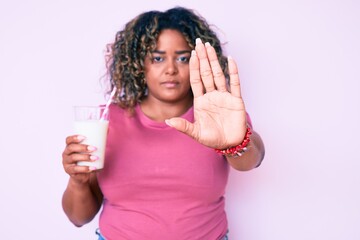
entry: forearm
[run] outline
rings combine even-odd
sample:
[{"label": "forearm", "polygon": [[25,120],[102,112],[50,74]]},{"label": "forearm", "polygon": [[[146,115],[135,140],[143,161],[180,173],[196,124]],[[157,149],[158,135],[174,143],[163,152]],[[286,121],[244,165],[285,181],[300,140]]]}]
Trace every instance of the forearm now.
[{"label": "forearm", "polygon": [[265,153],[264,145],[262,140],[260,136],[256,132],[252,130],[252,133],[250,137],[250,143],[248,144],[247,151],[246,151],[241,155],[243,156],[227,156],[226,158],[229,164],[235,169],[241,171],[247,171],[252,169],[255,168],[260,165],[264,157]]},{"label": "forearm", "polygon": [[74,183],[70,178],[66,189],[63,195],[62,202],[63,209],[65,213],[73,224],[79,227],[91,221],[96,215],[100,208],[101,204],[91,189],[90,184],[83,183],[85,184]]}]

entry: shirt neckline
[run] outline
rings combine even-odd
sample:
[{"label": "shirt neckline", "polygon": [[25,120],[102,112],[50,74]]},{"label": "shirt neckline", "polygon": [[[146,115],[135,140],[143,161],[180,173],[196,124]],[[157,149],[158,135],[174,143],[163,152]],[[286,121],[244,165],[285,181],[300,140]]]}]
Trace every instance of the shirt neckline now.
[{"label": "shirt neckline", "polygon": [[[140,104],[137,104],[135,107],[135,112],[139,119],[142,124],[149,127],[163,129],[170,128],[168,129],[172,128],[165,123],[166,122],[161,122],[155,121],[144,114],[142,110],[141,109]],[[191,106],[185,113],[180,116],[180,117],[192,122],[194,121],[193,106]]]}]

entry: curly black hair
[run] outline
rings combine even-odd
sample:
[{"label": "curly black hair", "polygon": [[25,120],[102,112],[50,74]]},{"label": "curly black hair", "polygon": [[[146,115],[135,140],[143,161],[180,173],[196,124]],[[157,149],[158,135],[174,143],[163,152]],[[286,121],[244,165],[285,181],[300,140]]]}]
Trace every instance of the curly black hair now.
[{"label": "curly black hair", "polygon": [[216,34],[211,28],[207,21],[193,10],[181,7],[175,7],[163,12],[159,11],[150,11],[142,13],[126,24],[123,30],[117,32],[114,43],[108,45],[107,52],[107,68],[111,86],[111,90],[116,86],[116,92],[113,100],[121,107],[133,110],[134,106],[146,97],[147,91],[147,87],[144,74],[144,61],[146,56],[156,49],[156,45],[158,37],[162,30],[168,29],[177,30],[183,35],[191,49],[195,49],[195,39],[200,37],[203,42],[209,42],[215,49],[223,71],[226,77],[228,77],[227,61],[223,53],[220,41]]}]

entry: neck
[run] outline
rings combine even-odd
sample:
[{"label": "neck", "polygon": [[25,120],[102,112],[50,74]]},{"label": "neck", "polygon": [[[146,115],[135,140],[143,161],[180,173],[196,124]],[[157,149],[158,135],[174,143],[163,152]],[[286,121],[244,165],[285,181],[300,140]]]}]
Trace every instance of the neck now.
[{"label": "neck", "polygon": [[192,98],[187,98],[179,102],[175,103],[168,102],[164,102],[147,98],[142,101],[140,105],[142,111],[146,116],[155,121],[159,122],[163,122],[167,119],[175,117],[179,117],[185,113],[193,104],[193,98],[191,97]]}]

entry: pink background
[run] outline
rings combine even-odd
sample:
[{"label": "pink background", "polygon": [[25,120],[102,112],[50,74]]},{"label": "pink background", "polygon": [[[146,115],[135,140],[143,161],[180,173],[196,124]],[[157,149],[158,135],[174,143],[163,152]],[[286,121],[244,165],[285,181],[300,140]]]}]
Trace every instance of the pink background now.
[{"label": "pink background", "polygon": [[99,79],[105,73],[103,55],[106,44],[112,41],[115,34],[128,20],[143,11],[157,9],[163,10],[178,4],[196,9],[212,23],[222,30],[221,37],[227,43],[226,52],[238,61],[244,98],[255,127],[261,134],[266,145],[266,156],[262,166],[256,170],[244,173],[232,171],[227,192],[227,208],[230,224],[230,240],[301,240],[305,239],[350,240],[360,239],[360,158],[359,153],[360,91],[360,3],[355,0],[275,0],[235,1],[225,0],[213,2],[188,0],[176,1],[129,1],[125,4],[121,1],[72,1],[68,0],[58,1],[10,1],[0,0],[0,102],[1,194],[0,215],[1,237],[5,239],[96,239],[93,232],[97,226],[97,218],[91,223],[79,229],[70,224],[61,209],[61,197],[68,178],[62,169],[61,158],[65,138],[72,130],[72,106],[76,104],[99,104],[104,102],[103,88]]}]

